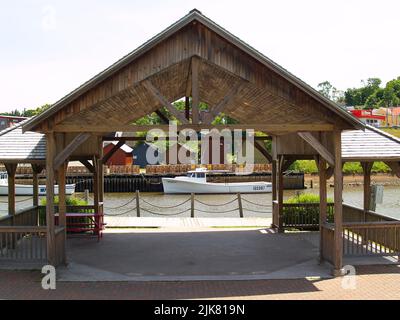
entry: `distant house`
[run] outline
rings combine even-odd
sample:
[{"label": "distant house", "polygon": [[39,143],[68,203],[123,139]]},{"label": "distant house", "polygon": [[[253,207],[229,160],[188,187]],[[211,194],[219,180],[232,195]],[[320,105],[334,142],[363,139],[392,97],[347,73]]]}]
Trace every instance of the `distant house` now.
[{"label": "distant house", "polygon": [[[111,165],[122,165],[129,166],[133,165],[133,149],[127,145],[125,144],[118,149],[106,163],[106,165],[110,166]],[[106,154],[112,150],[114,146],[118,144],[118,142],[112,142],[104,146],[103,150],[104,154]]]},{"label": "distant house", "polygon": [[15,125],[15,124],[19,123],[24,120],[28,118],[25,117],[11,116],[0,115],[0,131],[6,129]]},{"label": "distant house", "polygon": [[385,117],[384,123],[382,124],[383,126],[392,127],[399,127],[400,125],[400,107],[398,106],[399,107],[395,107],[385,108],[383,107],[376,110],[376,113],[384,117]]},{"label": "distant house", "polygon": [[378,110],[374,109],[369,110],[361,109],[352,109],[354,110],[349,110],[352,114],[366,124],[376,127],[380,127],[385,125],[386,118],[385,116],[380,114]]}]

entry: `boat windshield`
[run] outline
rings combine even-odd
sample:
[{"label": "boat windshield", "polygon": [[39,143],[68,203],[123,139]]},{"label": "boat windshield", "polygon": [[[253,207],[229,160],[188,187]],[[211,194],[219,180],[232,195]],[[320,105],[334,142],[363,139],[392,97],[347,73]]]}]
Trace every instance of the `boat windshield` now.
[{"label": "boat windshield", "polygon": [[200,178],[204,179],[206,176],[206,174],[204,173],[199,173],[191,172],[193,173],[189,173],[188,172],[187,177],[192,178]]}]

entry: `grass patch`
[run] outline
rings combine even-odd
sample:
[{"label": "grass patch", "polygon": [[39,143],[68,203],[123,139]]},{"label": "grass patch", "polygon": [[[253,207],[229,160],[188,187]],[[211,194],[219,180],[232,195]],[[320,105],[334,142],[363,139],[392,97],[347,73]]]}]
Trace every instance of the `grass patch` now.
[{"label": "grass patch", "polygon": [[400,129],[392,128],[385,128],[381,129],[381,130],[386,132],[396,137],[400,138]]},{"label": "grass patch", "polygon": [[[289,168],[292,170],[302,172],[306,174],[318,174],[318,169],[314,160],[298,160]],[[348,162],[344,164],[343,173],[347,175],[356,174],[362,174],[363,172],[362,168],[360,163],[356,162]],[[388,173],[392,171],[387,165],[382,162],[375,162],[372,169],[372,173]]]}]

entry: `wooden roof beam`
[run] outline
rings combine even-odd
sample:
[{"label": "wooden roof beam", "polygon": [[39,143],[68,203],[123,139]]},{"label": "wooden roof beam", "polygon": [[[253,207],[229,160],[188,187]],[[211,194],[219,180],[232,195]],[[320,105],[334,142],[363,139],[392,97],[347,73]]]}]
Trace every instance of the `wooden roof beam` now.
[{"label": "wooden roof beam", "polygon": [[255,140],[254,142],[254,146],[271,164],[273,160],[273,159],[271,154],[262,146],[260,142]]},{"label": "wooden roof beam", "polygon": [[150,80],[145,80],[141,83],[155,99],[159,102],[176,118],[182,123],[184,124],[189,123],[188,121],[184,116],[184,115],[177,110],[174,105],[169,102],[160,92],[151,82]]},{"label": "wooden roof beam", "polygon": [[[181,131],[185,129],[192,129],[196,131],[216,129],[220,130],[225,129],[229,129],[233,130],[236,129],[241,130],[252,129],[256,131],[268,132],[272,132],[276,133],[281,132],[319,131],[332,131],[334,127],[330,124],[235,124],[219,125],[197,124],[184,124],[182,125],[177,125],[177,130]],[[90,124],[82,125],[78,124],[74,125],[71,124],[65,125],[60,124],[53,128],[55,132],[92,132],[93,134],[97,133],[118,132],[139,132],[148,131],[154,129],[160,129],[167,132],[169,129],[169,125],[122,125]]]},{"label": "wooden roof beam", "polygon": [[309,132],[298,132],[298,135],[304,140],[327,161],[330,165],[334,166],[335,162],[335,159],[333,155],[322,145],[320,141],[316,138]]}]

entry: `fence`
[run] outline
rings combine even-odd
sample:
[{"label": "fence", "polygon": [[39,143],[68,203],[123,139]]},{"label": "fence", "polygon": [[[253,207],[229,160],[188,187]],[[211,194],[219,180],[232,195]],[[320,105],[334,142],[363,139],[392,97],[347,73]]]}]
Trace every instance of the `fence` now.
[{"label": "fence", "polygon": [[382,222],[378,222],[354,223],[345,223],[343,227],[343,253],[347,256],[400,256],[400,221],[394,221]]},{"label": "fence", "polygon": [[[284,229],[291,228],[306,230],[319,230],[319,220],[320,214],[319,203],[283,203],[283,210],[282,223]],[[328,222],[333,222],[334,208],[334,204],[330,202],[327,206],[328,211],[327,214]]]}]

